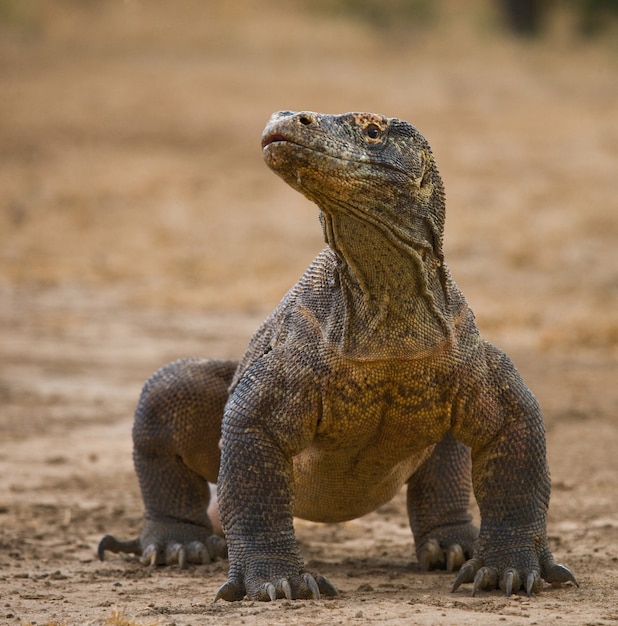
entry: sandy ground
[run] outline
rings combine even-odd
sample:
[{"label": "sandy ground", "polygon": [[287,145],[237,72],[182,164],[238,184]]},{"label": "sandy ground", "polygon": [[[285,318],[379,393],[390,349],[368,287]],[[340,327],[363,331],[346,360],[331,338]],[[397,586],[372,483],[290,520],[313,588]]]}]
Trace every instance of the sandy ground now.
[{"label": "sandy ground", "polygon": [[[618,622],[618,186],[618,60],[611,40],[592,45],[574,41],[559,27],[543,42],[517,42],[496,34],[482,2],[466,3],[466,13],[446,10],[443,22],[426,31],[410,23],[387,32],[326,12],[312,13],[298,1],[281,11],[274,2],[0,2],[0,624],[106,624],[122,622],[186,626],[190,624],[608,624]],[[472,599],[467,588],[450,595],[451,575],[419,573],[401,496],[366,518],[342,525],[297,524],[297,531],[307,562],[328,576],[342,591],[339,599],[307,602],[212,604],[213,595],[226,576],[227,563],[152,570],[126,558],[95,559],[96,543],[105,532],[131,538],[138,533],[142,508],[131,459],[131,414],[144,379],[163,363],[180,356],[239,357],[253,329],[304,269],[323,242],[314,207],[270,173],[261,160],[258,137],[271,112],[280,109],[328,111],[371,110],[413,121],[431,141],[448,190],[446,252],[453,274],[471,302],[484,335],[509,352],[540,401],[546,419],[553,488],[548,531],[556,558],[573,569],[582,587],[548,588],[534,598],[486,593]]]}]

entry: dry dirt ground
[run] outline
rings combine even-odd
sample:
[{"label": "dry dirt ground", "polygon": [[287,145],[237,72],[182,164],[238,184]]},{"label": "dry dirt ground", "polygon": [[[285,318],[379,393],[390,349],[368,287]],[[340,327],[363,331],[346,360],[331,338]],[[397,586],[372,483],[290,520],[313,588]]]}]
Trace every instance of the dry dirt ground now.
[{"label": "dry dirt ground", "polygon": [[[397,23],[388,32],[338,13],[309,10],[309,3],[243,2],[47,2],[1,0],[0,21],[0,623],[5,624],[359,624],[609,624],[618,622],[618,61],[611,37],[594,44],[574,40],[564,19],[540,42],[514,41],[497,33],[485,2],[443,3],[443,20],[424,29],[414,22]],[[468,588],[449,594],[451,575],[419,573],[401,496],[374,514],[342,526],[298,522],[297,532],[307,560],[342,590],[339,599],[301,602],[212,604],[215,589],[225,580],[227,564],[149,569],[126,557],[97,561],[95,547],[104,532],[132,538],[140,527],[141,503],[131,461],[131,414],[144,379],[161,364],[180,356],[238,357],[253,330],[322,246],[315,208],[273,175],[261,162],[258,137],[271,112],[280,109],[329,111],[371,110],[413,121],[430,140],[446,183],[448,198],[446,254],[455,277],[468,297],[485,336],[509,352],[539,399],[546,418],[553,487],[548,534],[557,559],[572,568],[582,587],[548,588],[534,598],[487,593],[471,599]]]}]

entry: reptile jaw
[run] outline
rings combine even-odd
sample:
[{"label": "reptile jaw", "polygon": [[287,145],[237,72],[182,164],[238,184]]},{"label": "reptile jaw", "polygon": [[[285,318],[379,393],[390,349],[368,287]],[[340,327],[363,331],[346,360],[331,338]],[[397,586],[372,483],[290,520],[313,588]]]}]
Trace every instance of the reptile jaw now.
[{"label": "reptile jaw", "polygon": [[286,137],[279,133],[275,133],[267,135],[263,138],[261,143],[262,149],[266,148],[270,144],[278,142],[291,142]]}]

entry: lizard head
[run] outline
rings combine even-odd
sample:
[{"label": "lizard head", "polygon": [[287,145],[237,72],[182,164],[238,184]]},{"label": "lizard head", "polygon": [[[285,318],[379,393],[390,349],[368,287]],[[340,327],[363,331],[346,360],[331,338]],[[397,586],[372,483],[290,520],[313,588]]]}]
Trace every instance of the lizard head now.
[{"label": "lizard head", "polygon": [[268,166],[291,186],[316,203],[326,216],[346,215],[388,230],[400,240],[431,247],[440,257],[444,217],[444,196],[443,187],[428,143],[414,127],[405,121],[370,113],[349,113],[338,115],[284,111],[273,114],[262,134],[262,154]]}]

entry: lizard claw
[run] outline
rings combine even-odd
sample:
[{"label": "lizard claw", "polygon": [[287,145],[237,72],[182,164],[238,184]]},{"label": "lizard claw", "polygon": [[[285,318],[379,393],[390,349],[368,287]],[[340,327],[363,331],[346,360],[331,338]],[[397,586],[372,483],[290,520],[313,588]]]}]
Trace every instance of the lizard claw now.
[{"label": "lizard claw", "polygon": [[268,582],[263,584],[260,589],[258,597],[259,600],[271,601],[274,602],[277,598],[277,592],[275,587],[272,583]]},{"label": "lizard claw", "polygon": [[153,566],[165,563],[165,553],[162,546],[152,543],[147,546],[143,551],[140,560],[142,564],[146,565]]},{"label": "lizard claw", "polygon": [[505,591],[506,598],[512,595],[513,591],[517,592],[521,585],[521,579],[517,570],[511,568],[506,570],[503,576],[501,581],[500,588]]},{"label": "lizard claw", "polygon": [[241,590],[238,585],[232,583],[228,581],[221,586],[218,590],[214,599],[214,603],[220,599],[230,602],[242,600],[244,596],[244,590]]},{"label": "lizard claw", "polygon": [[539,573],[535,571],[530,571],[526,579],[526,593],[529,598],[532,594],[540,589],[542,583],[542,579]]},{"label": "lizard claw", "polygon": [[179,569],[185,569],[187,564],[187,555],[186,551],[184,547],[181,547],[178,553],[178,561]]},{"label": "lizard claw", "polygon": [[[185,545],[184,548],[186,552],[186,561],[193,563],[207,564],[216,559],[216,555],[211,554],[211,550],[209,550],[209,546],[200,541],[192,541]],[[179,560],[179,565],[181,565]]]},{"label": "lizard claw", "polygon": [[[175,562],[178,562],[180,569],[184,569],[186,565],[187,556],[185,547],[180,543],[170,543],[165,548],[165,564],[171,564]],[[150,563],[154,565],[156,563]]]},{"label": "lizard claw", "polygon": [[141,555],[142,551],[139,539],[124,541],[120,541],[110,535],[105,535],[99,543],[97,550],[98,558],[102,561],[104,561],[106,550],[115,553],[123,553]]},{"label": "lizard claw", "polygon": [[443,552],[437,539],[430,539],[420,547],[418,557],[421,571],[428,571],[430,567],[443,561]]},{"label": "lizard claw", "polygon": [[312,575],[308,573],[304,573],[302,576],[303,581],[305,582],[310,591],[312,595],[313,599],[318,600],[320,599],[320,592],[318,584]]},{"label": "lizard claw", "polygon": [[473,584],[472,597],[475,597],[478,590],[483,589],[496,587],[497,579],[497,572],[493,569],[486,567],[481,567],[475,574]]},{"label": "lizard claw", "polygon": [[280,583],[280,586],[284,596],[287,600],[291,600],[293,599],[292,594],[292,592],[290,584],[287,579],[283,579]]},{"label": "lizard claw", "polygon": [[461,567],[465,561],[465,555],[462,547],[458,544],[452,544],[447,547],[446,553],[446,572],[452,572]]},{"label": "lizard claw", "polygon": [[578,588],[579,584],[570,570],[561,564],[553,563],[548,567],[546,569],[544,577],[546,581],[552,584],[552,586],[559,587],[562,583],[571,582]]},{"label": "lizard claw", "polygon": [[472,582],[481,566],[480,559],[472,558],[462,565],[456,577],[452,587],[451,592],[454,592],[464,583]]},{"label": "lizard claw", "polygon": [[334,597],[338,596],[338,592],[336,588],[328,579],[323,576],[318,574],[319,575],[314,575],[314,578],[317,583],[320,592],[325,595],[329,597]]}]

